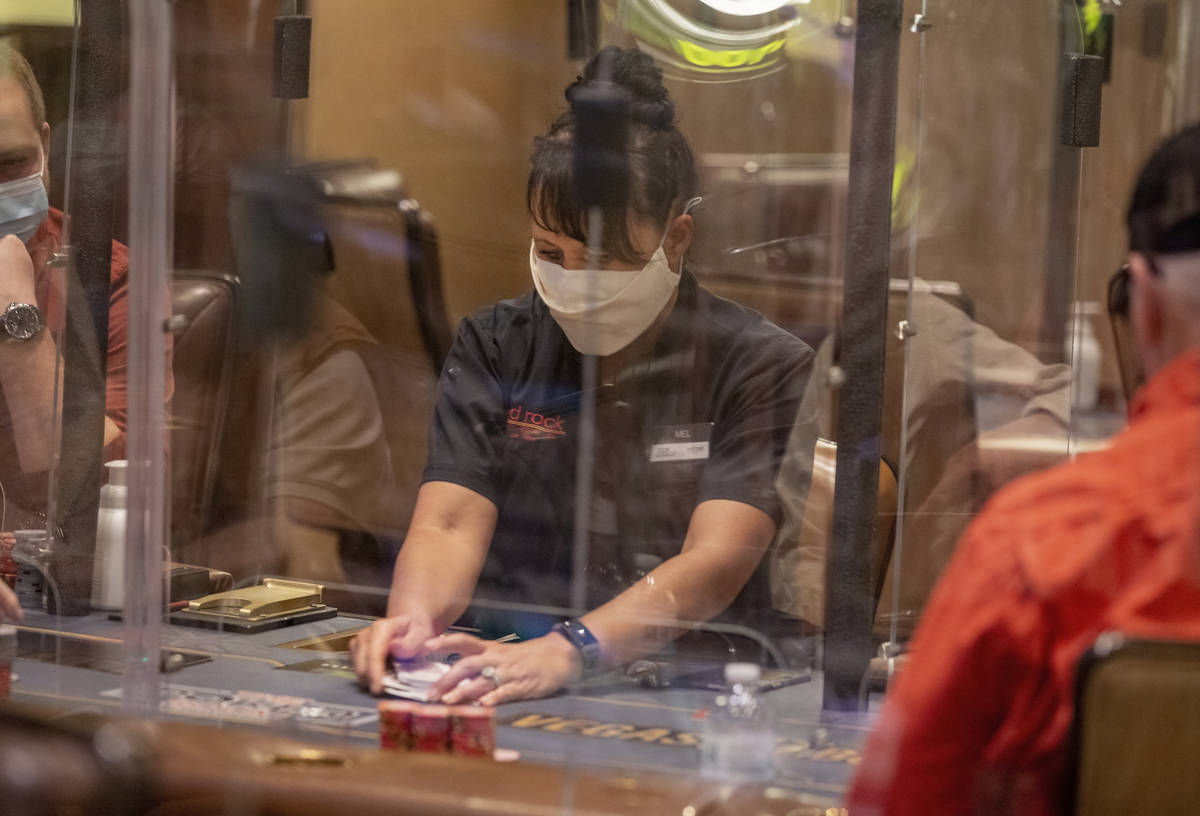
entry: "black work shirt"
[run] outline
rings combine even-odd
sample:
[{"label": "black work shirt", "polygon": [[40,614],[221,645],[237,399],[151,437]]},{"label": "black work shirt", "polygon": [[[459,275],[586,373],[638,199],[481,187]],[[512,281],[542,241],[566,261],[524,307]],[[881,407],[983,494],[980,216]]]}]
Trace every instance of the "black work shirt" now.
[{"label": "black work shirt", "polygon": [[[688,271],[681,279],[677,300],[649,359],[632,367],[615,383],[598,388],[587,601],[591,609],[619,594],[655,563],[680,553],[693,510],[703,501],[719,499],[743,502],[761,510],[779,524],[781,511],[774,483],[812,364],[813,350],[754,311],[704,291]],[[457,483],[489,499],[498,509],[497,525],[475,595],[479,598],[564,607],[569,604],[572,564],[582,360],[535,292],[501,302],[463,320],[440,379],[424,480]],[[751,624],[769,608],[765,560],[723,619]],[[658,442],[702,442],[665,458]]]}]

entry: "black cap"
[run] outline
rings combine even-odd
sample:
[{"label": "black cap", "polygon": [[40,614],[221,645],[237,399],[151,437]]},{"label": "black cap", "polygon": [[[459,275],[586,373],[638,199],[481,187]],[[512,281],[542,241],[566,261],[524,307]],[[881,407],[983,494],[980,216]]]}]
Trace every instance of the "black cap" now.
[{"label": "black cap", "polygon": [[1165,254],[1200,250],[1200,122],[1186,128],[1162,144],[1144,166],[1134,191],[1127,216],[1131,251]]}]

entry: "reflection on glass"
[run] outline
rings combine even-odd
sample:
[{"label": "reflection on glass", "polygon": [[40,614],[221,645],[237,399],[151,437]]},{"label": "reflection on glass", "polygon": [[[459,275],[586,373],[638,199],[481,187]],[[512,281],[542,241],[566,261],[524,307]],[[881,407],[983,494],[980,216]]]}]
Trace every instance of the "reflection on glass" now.
[{"label": "reflection on glass", "polygon": [[[52,143],[66,144],[65,138],[56,139],[48,123],[46,99],[27,59],[8,44],[0,44],[0,234],[0,324],[5,340],[0,352],[0,380],[5,398],[0,405],[0,483],[3,494],[0,531],[47,529],[48,472],[53,462],[62,376],[62,353],[67,317],[68,287],[80,285],[69,280],[73,269],[64,240],[70,226],[62,210],[50,206],[47,191],[54,168],[48,161]],[[122,244],[112,241],[108,298],[106,361],[100,361],[84,336],[82,356],[88,367],[104,366],[103,461],[124,457],[126,426],[127,297],[128,253]],[[79,468],[75,451],[62,451],[63,462]],[[29,606],[42,608],[31,593]],[[2,535],[11,546],[11,531]]]}]

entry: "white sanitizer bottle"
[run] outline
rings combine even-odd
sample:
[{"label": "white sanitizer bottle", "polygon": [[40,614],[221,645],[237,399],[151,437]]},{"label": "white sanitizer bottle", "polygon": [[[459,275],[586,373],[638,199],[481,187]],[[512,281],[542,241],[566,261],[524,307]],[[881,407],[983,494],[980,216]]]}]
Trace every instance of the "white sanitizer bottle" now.
[{"label": "white sanitizer bottle", "polygon": [[127,503],[127,460],[115,460],[105,463],[108,470],[108,482],[101,488],[92,589],[92,606],[99,609],[116,610],[123,607],[124,599]]}]

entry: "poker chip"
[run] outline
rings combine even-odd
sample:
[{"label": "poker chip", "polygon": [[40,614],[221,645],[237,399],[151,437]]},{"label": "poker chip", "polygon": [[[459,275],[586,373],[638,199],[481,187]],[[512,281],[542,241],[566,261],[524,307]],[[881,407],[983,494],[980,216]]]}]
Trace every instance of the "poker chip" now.
[{"label": "poker chip", "polygon": [[490,758],[495,753],[494,709],[483,706],[456,706],[451,709],[450,728],[450,750],[452,754],[460,756]]},{"label": "poker chip", "polygon": [[413,751],[432,753],[445,753],[449,751],[451,718],[449,707],[441,705],[418,705],[412,711],[410,721],[411,747]]},{"label": "poker chip", "polygon": [[411,728],[411,720],[413,712],[418,706],[414,703],[399,701],[380,701],[378,705],[380,737],[380,745],[381,749],[398,750],[408,750],[411,746],[412,741]]}]

